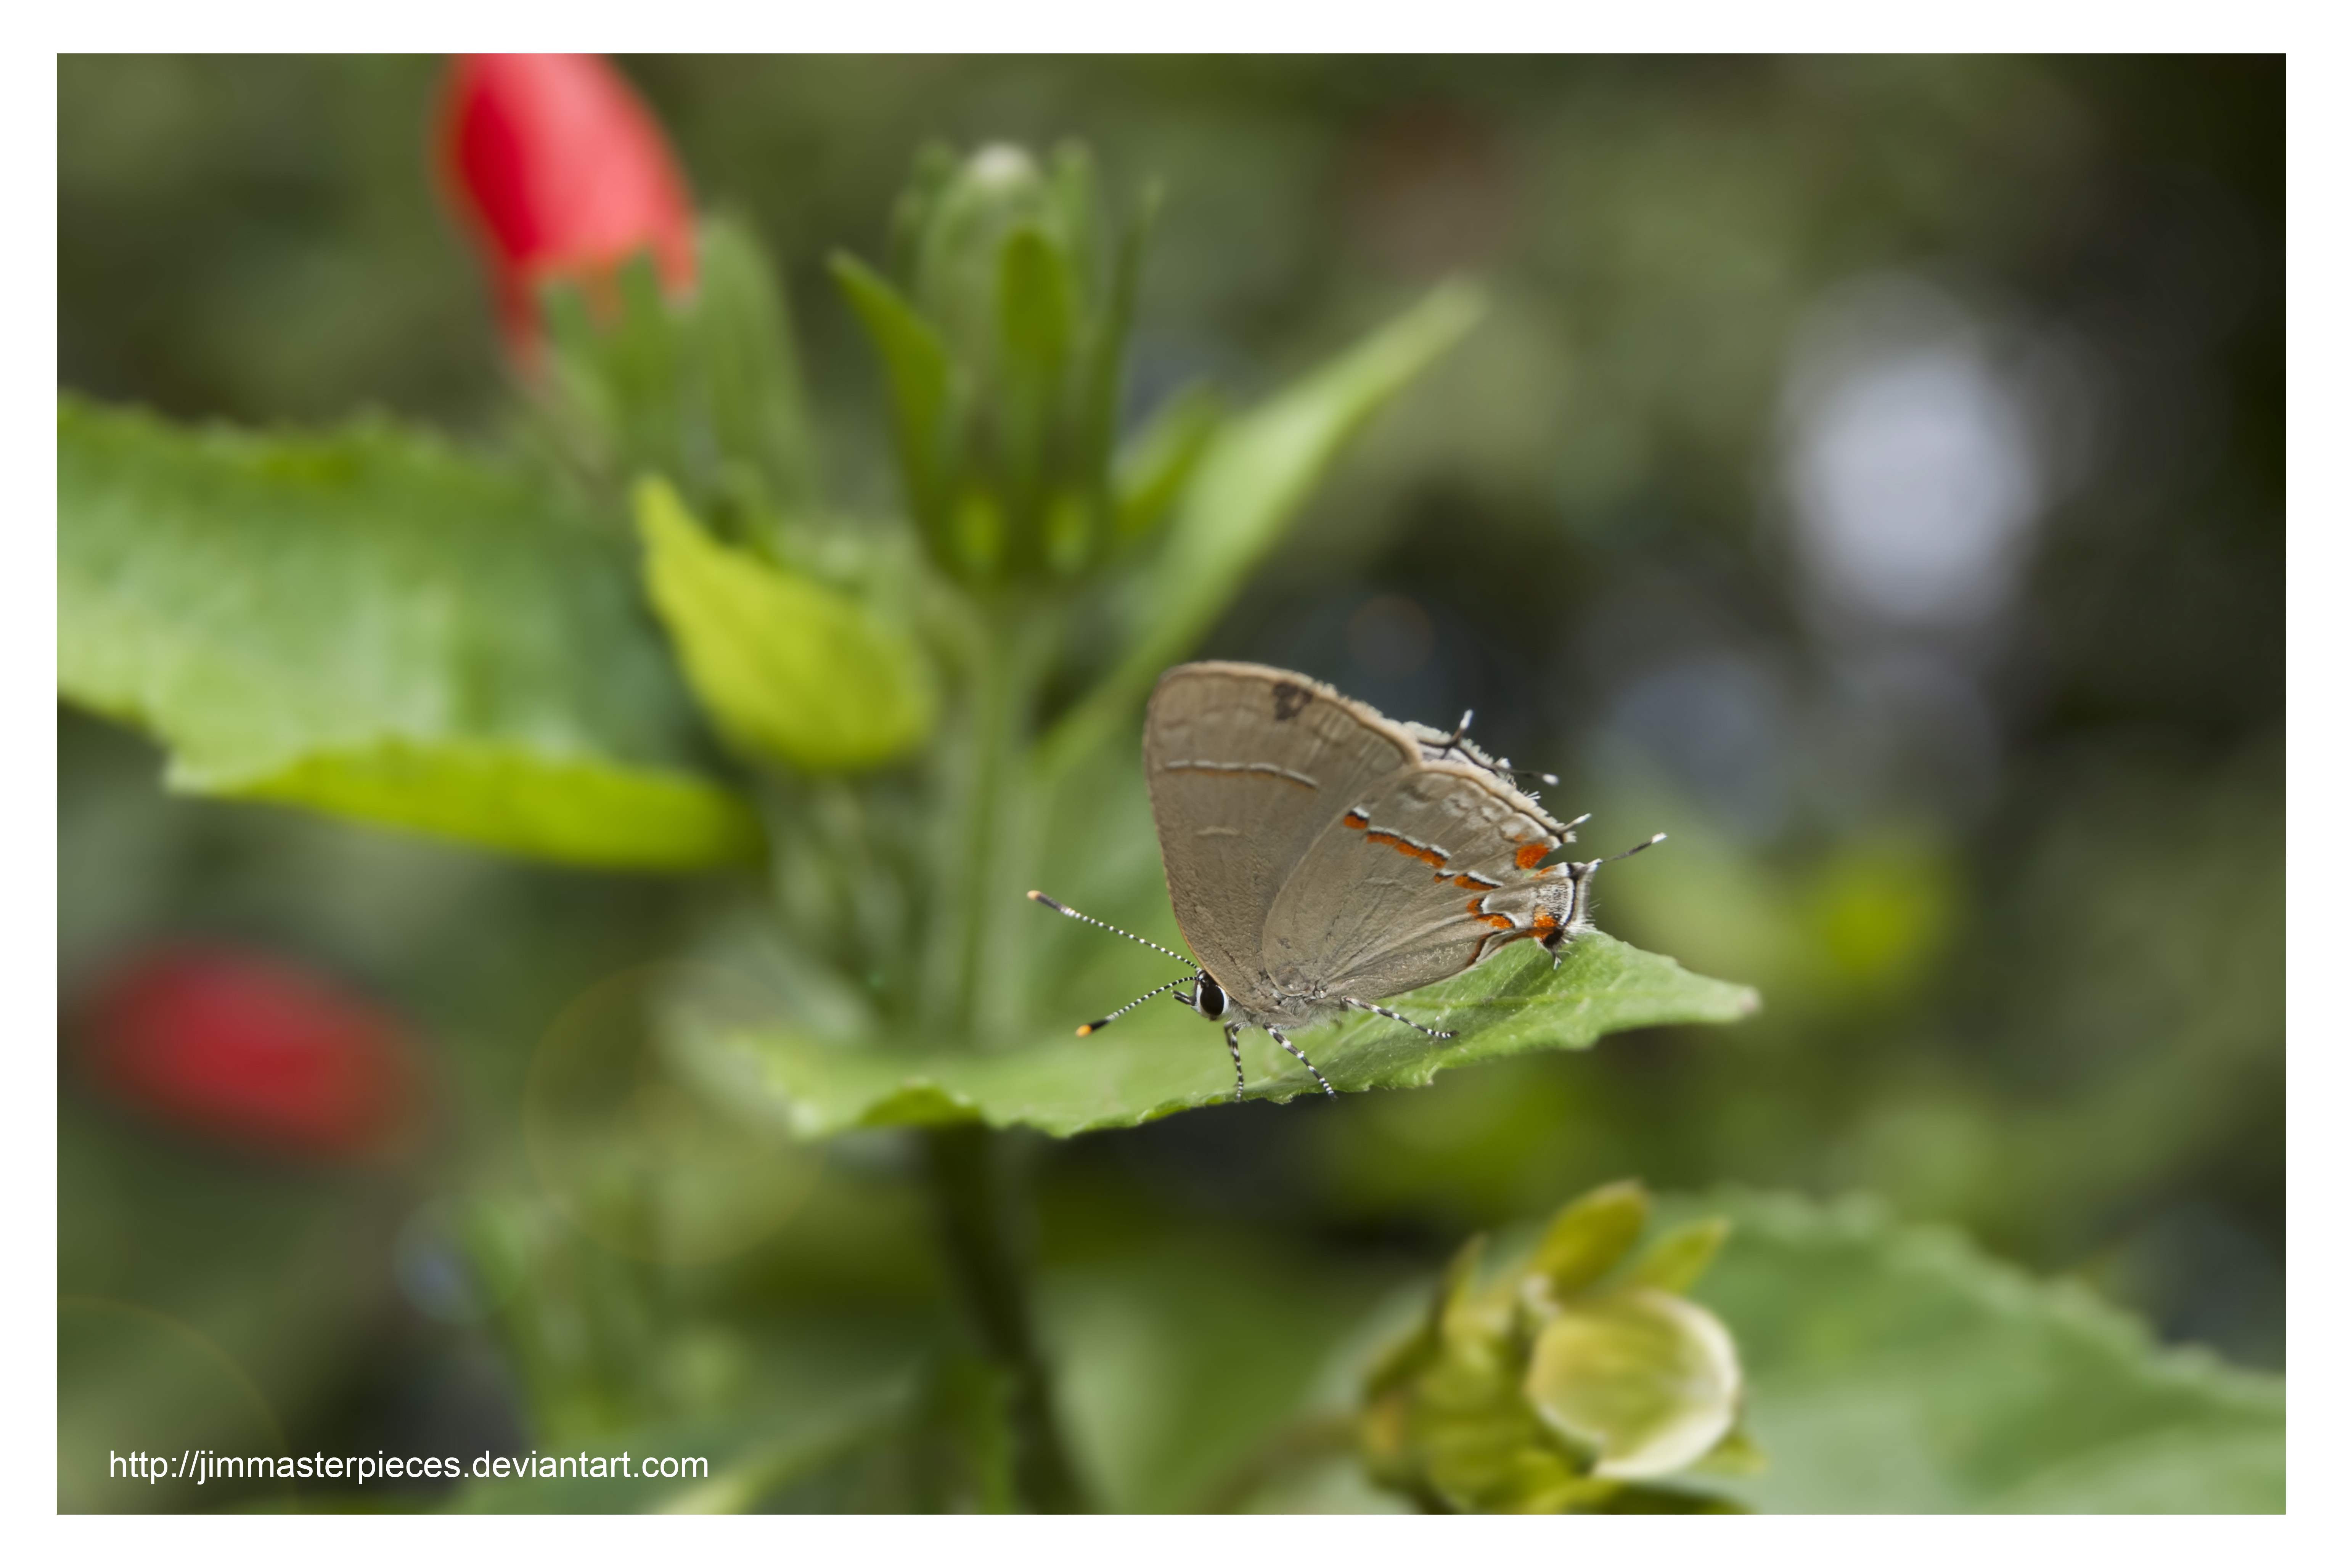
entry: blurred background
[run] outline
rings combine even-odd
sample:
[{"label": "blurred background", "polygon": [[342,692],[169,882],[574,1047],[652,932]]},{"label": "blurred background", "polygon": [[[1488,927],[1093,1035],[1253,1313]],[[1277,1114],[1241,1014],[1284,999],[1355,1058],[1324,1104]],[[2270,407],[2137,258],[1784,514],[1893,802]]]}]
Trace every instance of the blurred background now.
[{"label": "blurred background", "polygon": [[[836,246],[872,256],[920,144],[1086,140],[1125,211],[1151,176],[1166,185],[1127,392],[1133,418],[1200,374],[1241,400],[1322,357],[1453,271],[1487,283],[1492,317],[1372,430],[1203,651],[1299,668],[1403,718],[1473,723],[1492,749],[1556,773],[1596,852],[1667,829],[1667,847],[1603,879],[1604,928],[1765,994],[1765,1014],[1735,1030],[1656,1031],[1448,1075],[1431,1091],[1217,1110],[1029,1151],[1065,1402],[1114,1502],[1157,1507],[1190,1495],[1305,1390],[1320,1354],[1476,1228],[1537,1216],[1598,1180],[1873,1192],[2035,1271],[2079,1277],[2178,1341],[2283,1367],[2282,64],[2277,60],[670,59],[620,62],[671,134],[700,203],[741,214],[783,262],[835,487],[851,508],[892,505],[875,372],[820,265]],[[691,883],[534,867],[284,811],[167,797],[146,741],[60,710],[60,1423],[69,1442],[477,1452],[592,1432],[661,1431],[675,1452],[843,1401],[954,1343],[906,1147],[862,1133],[754,1176],[766,1194],[682,1259],[573,1219],[560,1151],[532,1129],[572,1058],[683,949]],[[58,381],[183,418],[298,425],[377,408],[488,439],[509,404],[487,291],[432,182],[428,127],[442,66],[432,59],[60,59]],[[367,1111],[338,1122],[207,1123],[85,1048],[91,1012],[157,977],[153,944],[196,940],[271,950],[335,980]],[[210,1496],[80,1494],[61,1477],[64,1507],[193,1506]],[[864,1476],[801,1503],[875,1506],[901,1478]]]}]

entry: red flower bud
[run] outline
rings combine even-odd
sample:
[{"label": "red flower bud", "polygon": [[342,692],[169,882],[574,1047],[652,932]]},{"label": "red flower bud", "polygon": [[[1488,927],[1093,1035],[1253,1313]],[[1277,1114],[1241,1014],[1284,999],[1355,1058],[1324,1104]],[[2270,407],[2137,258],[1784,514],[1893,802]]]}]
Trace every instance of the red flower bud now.
[{"label": "red flower bud", "polygon": [[691,206],[685,182],[656,121],[616,71],[598,56],[578,55],[476,55],[457,57],[447,76],[441,129],[443,173],[452,198],[475,232],[489,266],[502,329],[515,353],[528,355],[538,337],[533,292],[553,276],[593,281],[637,253],[649,248],[669,289],[688,287],[694,276]]},{"label": "red flower bud", "polygon": [[323,977],[273,956],[216,945],[178,944],[150,949],[119,966],[97,989],[86,1022],[85,1060],[95,1081],[114,1098],[173,1128],[270,1152],[327,1160],[364,1160],[400,1151],[417,1131],[422,1105],[420,1061],[400,1027],[384,1013]]}]

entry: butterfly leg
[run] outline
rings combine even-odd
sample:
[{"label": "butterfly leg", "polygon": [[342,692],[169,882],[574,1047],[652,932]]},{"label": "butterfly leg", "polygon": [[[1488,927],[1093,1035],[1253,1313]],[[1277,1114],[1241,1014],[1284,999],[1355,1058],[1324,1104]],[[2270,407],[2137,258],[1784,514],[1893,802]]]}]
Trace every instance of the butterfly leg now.
[{"label": "butterfly leg", "polygon": [[1274,1025],[1262,1025],[1276,1042],[1303,1065],[1326,1094],[1332,1097],[1336,1092],[1308,1058]]},{"label": "butterfly leg", "polygon": [[1373,1013],[1394,1021],[1400,1022],[1433,1039],[1444,1040],[1454,1038],[1453,1031],[1437,1030],[1417,1023],[1389,1009],[1354,998],[1346,998],[1342,1000],[1347,1007]]},{"label": "butterfly leg", "polygon": [[1235,1067],[1236,1081],[1236,1101],[1241,1103],[1245,1098],[1243,1068],[1238,1037],[1240,1026],[1234,1023],[1228,1023],[1224,1026],[1224,1038]]}]

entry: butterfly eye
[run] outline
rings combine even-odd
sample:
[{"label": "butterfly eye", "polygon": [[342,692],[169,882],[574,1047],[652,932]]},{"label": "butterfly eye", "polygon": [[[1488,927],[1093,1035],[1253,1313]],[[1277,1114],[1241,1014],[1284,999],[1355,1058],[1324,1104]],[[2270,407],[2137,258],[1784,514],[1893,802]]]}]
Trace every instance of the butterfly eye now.
[{"label": "butterfly eye", "polygon": [[1196,991],[1196,1008],[1207,1020],[1215,1020],[1221,1019],[1226,1010],[1226,996],[1221,987],[1208,976],[1200,976]]}]

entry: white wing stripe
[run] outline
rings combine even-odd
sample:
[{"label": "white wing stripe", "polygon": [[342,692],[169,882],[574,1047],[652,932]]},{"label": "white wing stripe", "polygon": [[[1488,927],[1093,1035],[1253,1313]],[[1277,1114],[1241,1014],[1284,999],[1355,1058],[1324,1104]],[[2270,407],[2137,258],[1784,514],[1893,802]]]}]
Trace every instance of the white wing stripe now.
[{"label": "white wing stripe", "polygon": [[1319,789],[1318,780],[1298,771],[1263,761],[1245,763],[1225,762],[1199,759],[1172,759],[1161,765],[1165,771],[1197,771],[1228,773],[1250,773],[1280,778],[1313,789]]}]

